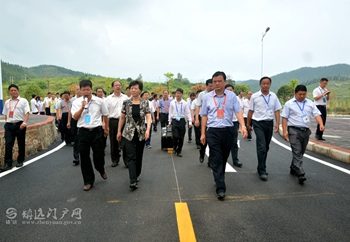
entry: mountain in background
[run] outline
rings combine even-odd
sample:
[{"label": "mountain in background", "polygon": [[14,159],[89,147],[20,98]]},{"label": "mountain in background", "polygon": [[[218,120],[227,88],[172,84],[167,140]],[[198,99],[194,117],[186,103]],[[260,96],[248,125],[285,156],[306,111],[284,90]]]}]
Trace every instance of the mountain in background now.
[{"label": "mountain in background", "polygon": [[[271,76],[272,82],[271,91],[276,92],[283,85],[287,84],[290,80],[294,79],[298,80],[300,84],[305,84],[316,79],[320,79],[323,77],[329,78],[327,77],[345,76],[350,77],[350,65],[346,64],[334,64],[336,65],[317,67],[314,68],[310,67],[305,67],[294,70],[289,72],[285,72],[277,75]],[[245,84],[249,86],[253,92],[260,91],[259,80],[249,80],[245,81],[236,81],[236,84]]]},{"label": "mountain in background", "polygon": [[2,77],[3,81],[9,81],[11,77],[14,81],[23,80],[26,78],[29,79],[45,78],[68,77],[80,77],[84,76],[99,77],[103,77],[98,75],[93,75],[89,73],[79,72],[80,71],[75,71],[61,67],[52,65],[42,65],[34,67],[30,67],[30,68],[22,66],[1,61],[2,69]]}]

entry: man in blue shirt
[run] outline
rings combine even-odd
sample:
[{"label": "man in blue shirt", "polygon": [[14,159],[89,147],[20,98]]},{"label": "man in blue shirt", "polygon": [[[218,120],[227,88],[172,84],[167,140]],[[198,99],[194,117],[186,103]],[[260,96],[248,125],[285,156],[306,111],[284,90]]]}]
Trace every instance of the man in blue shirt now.
[{"label": "man in blue shirt", "polygon": [[316,120],[320,127],[320,131],[324,132],[324,126],[321,114],[315,103],[310,100],[306,98],[307,92],[306,86],[302,85],[298,85],[295,89],[295,97],[288,101],[285,105],[282,114],[282,120],[283,136],[285,140],[289,139],[292,149],[293,157],[290,168],[290,173],[298,177],[299,184],[303,184],[306,179],[304,170],[302,166],[303,163],[302,160],[304,154],[308,143],[311,132],[309,128],[310,124],[310,119],[312,115]]},{"label": "man in blue shirt", "polygon": [[169,94],[167,90],[164,90],[163,93],[163,98],[159,100],[159,105],[157,111],[157,120],[159,120],[162,128],[167,126],[169,115],[169,109],[171,100],[169,98]]},{"label": "man in blue shirt", "polygon": [[212,80],[214,88],[215,89],[204,96],[201,111],[201,136],[200,140],[203,145],[207,142],[210,148],[209,153],[215,184],[216,182],[216,192],[219,200],[224,200],[226,190],[225,179],[225,170],[226,164],[233,142],[234,129],[232,119],[234,113],[236,113],[237,118],[242,128],[242,133],[245,139],[247,136],[247,131],[244,125],[244,121],[240,106],[236,96],[233,92],[225,90],[226,76],[224,72],[219,71],[213,74]]}]

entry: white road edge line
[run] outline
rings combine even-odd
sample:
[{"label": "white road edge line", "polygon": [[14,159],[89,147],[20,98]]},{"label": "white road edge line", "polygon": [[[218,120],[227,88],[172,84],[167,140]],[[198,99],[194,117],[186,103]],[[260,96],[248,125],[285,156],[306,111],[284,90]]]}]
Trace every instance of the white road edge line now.
[{"label": "white road edge line", "polygon": [[[348,170],[346,169],[332,164],[324,161],[320,159],[313,157],[309,155],[306,154],[303,156],[309,159],[313,160],[324,165],[335,169],[341,171],[350,175],[350,170]],[[272,136],[272,141],[278,145],[286,149],[291,151],[291,148],[288,146],[280,142],[276,139],[273,137]]]},{"label": "white road edge line", "polygon": [[66,146],[65,142],[63,142],[55,148],[47,152],[28,161],[26,161],[24,162],[22,167],[14,167],[10,170],[0,173],[0,178],[5,176],[6,175],[16,171],[17,170],[23,168],[23,167],[28,165],[40,159],[53,153],[57,151],[63,147]]},{"label": "white road edge line", "polygon": [[[225,170],[225,174],[227,172],[237,172],[229,163],[228,161],[226,164]],[[209,156],[209,146],[207,145],[205,153],[208,158]],[[237,143],[239,148],[240,148],[240,142],[238,139]]]}]

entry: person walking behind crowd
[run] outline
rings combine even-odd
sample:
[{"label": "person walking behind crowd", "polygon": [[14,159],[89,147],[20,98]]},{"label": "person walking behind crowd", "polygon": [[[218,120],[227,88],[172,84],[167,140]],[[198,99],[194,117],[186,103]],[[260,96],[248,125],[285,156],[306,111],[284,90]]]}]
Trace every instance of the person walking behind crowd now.
[{"label": "person walking behind crowd", "polygon": [[[267,77],[262,77],[260,80],[260,84],[261,90],[257,92],[252,95],[248,115],[247,121],[249,130],[253,130],[250,124],[252,119],[253,128],[255,132],[256,136],[256,148],[258,161],[258,165],[257,169],[261,180],[267,181],[268,177],[268,173],[266,171],[266,163],[267,155],[273,132],[278,132],[279,128],[280,118],[280,113],[281,105],[276,94],[270,91],[271,82],[271,78]],[[275,128],[273,121],[275,117]]]},{"label": "person walking behind crowd", "polygon": [[62,100],[58,103],[57,112],[57,118],[60,122],[61,128],[61,132],[64,133],[64,138],[67,146],[71,146],[71,139],[70,122],[68,122],[69,116],[69,111],[70,113],[72,107],[72,103],[70,100],[70,93],[69,91],[65,91],[62,96]]},{"label": "person walking behind crowd", "polygon": [[[190,93],[189,96],[187,103],[190,110],[190,113],[192,119],[191,111],[191,108],[193,100],[196,98],[196,94],[194,93]],[[192,123],[190,128],[190,124],[188,120],[187,119],[188,133],[188,143],[191,143],[192,141]],[[192,121],[193,123],[193,118]]]},{"label": "person walking behind crowd", "polygon": [[[157,117],[158,103],[158,96],[157,94],[153,94],[152,104],[153,104],[155,112],[154,113],[154,117]],[[154,119],[153,131],[156,132],[157,132],[157,126],[158,122],[157,119]]]},{"label": "person walking behind crowd", "polygon": [[36,96],[36,101],[38,108],[38,114],[41,115],[45,115],[45,112],[43,108],[43,102],[41,97],[40,96]]},{"label": "person walking behind crowd", "polygon": [[[97,87],[95,91],[96,91],[96,96],[100,98],[104,101],[105,101],[105,92],[103,88],[99,87]],[[102,121],[102,128],[105,129],[105,128],[109,129],[109,127],[105,125],[109,125],[103,122],[103,117],[101,117]],[[104,139],[103,138],[105,149],[107,145],[107,136],[105,136]]]},{"label": "person walking behind crowd", "polygon": [[[123,102],[129,98],[126,95],[121,93],[122,87],[122,83],[118,81],[113,81],[111,85],[112,85],[113,93],[106,98],[105,100],[109,113],[108,117],[109,129],[110,148],[110,152],[112,164],[111,166],[114,167],[118,166],[120,159],[120,150],[121,148],[120,143],[117,139],[118,128]],[[123,156],[125,155],[123,151]]]},{"label": "person walking behind crowd", "polygon": [[295,89],[295,97],[286,102],[282,112],[282,118],[283,138],[287,141],[289,137],[289,139],[292,150],[293,158],[290,167],[290,174],[297,176],[300,184],[304,183],[306,179],[305,176],[305,172],[303,168],[303,163],[302,159],[306,149],[309,139],[311,132],[309,128],[310,124],[311,116],[315,117],[320,129],[320,131],[324,132],[324,127],[321,115],[321,113],[316,106],[314,102],[306,98],[307,93],[307,89],[305,85],[298,85]]},{"label": "person walking behind crowd", "polygon": [[[155,118],[154,114],[155,110],[153,105],[151,101],[149,101],[149,92],[147,91],[145,91],[141,93],[141,98],[148,101],[149,102],[149,106],[151,117],[151,128],[149,133],[149,137],[146,141],[145,144],[148,149],[150,149],[152,148],[151,144],[152,130],[152,125],[156,124],[155,123]],[[145,120],[146,125],[147,124],[147,120]]]},{"label": "person walking behind crowd", "polygon": [[[248,128],[247,119],[248,113],[250,105],[250,101],[252,94],[252,93],[253,92],[249,91],[248,90],[246,98],[244,99],[242,103],[243,107],[243,115],[245,123],[245,127],[246,125]],[[251,130],[247,130],[248,132],[248,136],[247,138],[250,142],[252,138],[251,134]],[[250,126],[252,126],[251,122],[249,125]]]},{"label": "person walking behind crowd", "polygon": [[232,92],[225,90],[226,76],[224,72],[218,71],[212,75],[212,82],[214,86],[214,90],[206,94],[203,98],[201,107],[201,142],[203,145],[208,142],[212,170],[216,187],[216,193],[219,200],[224,200],[226,190],[225,177],[225,169],[228,157],[232,146],[234,133],[234,125],[232,121],[233,114],[235,113],[239,122],[242,127],[242,134],[245,139],[247,136],[247,131],[244,125],[244,121],[239,102],[236,95]]},{"label": "person walking behind crowd", "polygon": [[[128,163],[130,184],[130,188],[134,189],[138,188],[139,177],[141,173],[142,165],[142,160],[145,142],[149,137],[151,126],[151,118],[150,113],[149,104],[148,100],[144,100],[139,97],[141,93],[143,88],[142,82],[135,80],[137,81],[132,81],[129,85],[131,94],[131,98],[124,101],[118,126],[117,140],[120,141],[123,137],[125,149],[128,159]],[[125,123],[125,126],[122,134],[122,128]],[[147,120],[147,125],[145,124],[145,120]]]},{"label": "person walking behind crowd", "polygon": [[36,95],[34,94],[32,94],[32,98],[30,102],[31,106],[32,114],[39,114],[39,107],[36,100]]},{"label": "person walking behind crowd", "polygon": [[102,121],[101,116],[103,116],[104,122],[107,123],[108,110],[106,105],[102,99],[92,95],[92,82],[89,80],[82,80],[80,83],[80,88],[82,96],[74,101],[71,111],[73,118],[77,121],[81,167],[84,183],[84,191],[88,191],[92,188],[95,181],[95,177],[90,156],[90,149],[92,149],[93,155],[93,161],[95,169],[100,173],[101,177],[105,180],[108,178],[104,168],[105,162],[105,155],[104,150],[103,137],[108,135],[108,129],[102,129]]},{"label": "person walking behind crowd", "polygon": [[[204,91],[199,94],[196,103],[196,109],[195,122],[195,126],[199,128],[201,131],[201,126],[200,128],[201,122],[201,117],[200,112],[202,104],[202,100],[205,95],[213,90],[213,86],[212,79],[208,79],[207,81],[206,79],[206,90]],[[199,147],[197,145],[197,149],[200,149],[199,154],[200,152],[199,160],[201,164],[204,160],[204,157],[207,144],[206,143],[202,144],[202,142]],[[208,158],[208,167],[211,167],[210,162],[210,158]]]},{"label": "person walking behind crowd", "polygon": [[46,115],[49,116],[51,115],[50,109],[49,102],[52,98],[51,99],[52,93],[50,92],[48,92],[46,97],[44,98],[43,102],[44,110]]},{"label": "person walking behind crowd", "polygon": [[172,129],[173,139],[174,144],[173,147],[173,154],[177,154],[177,156],[182,157],[182,149],[184,141],[184,137],[186,132],[186,118],[189,123],[189,127],[192,127],[192,118],[190,114],[190,108],[187,102],[182,99],[183,93],[183,89],[177,88],[175,95],[175,99],[170,103],[169,114],[169,120],[168,118],[169,125]]},{"label": "person walking behind crowd", "polygon": [[[79,144],[78,131],[77,122],[72,116],[71,109],[70,112],[68,114],[68,122],[67,127],[70,128],[71,141],[74,141],[73,148],[73,164],[76,166],[80,164]],[[80,87],[81,86],[77,85],[75,87],[75,95],[70,101],[72,104],[73,106],[74,101],[82,96],[81,94]]]},{"label": "person walking behind crowd", "polygon": [[[231,154],[233,165],[238,167],[242,167],[242,163],[239,161],[238,156],[238,150],[239,148],[237,143],[238,139],[238,135],[239,123],[235,113],[233,113],[233,119],[232,117],[233,126],[233,130],[234,132],[232,137],[233,139],[233,141],[231,149]],[[225,89],[229,91],[234,92],[234,86],[231,84],[226,84],[225,87]],[[237,95],[236,97],[237,99],[241,108],[242,108],[242,104],[241,101]]]},{"label": "person walking behind crowd", "polygon": [[[328,83],[328,79],[323,77],[320,81],[319,86],[313,90],[313,95],[314,101],[317,107],[321,113],[321,117],[323,122],[324,127],[326,123],[327,112],[326,107],[327,103],[329,100],[330,91],[327,90],[326,87]],[[320,130],[320,125],[318,124],[316,130],[315,137],[317,140],[326,141],[323,137],[323,132],[324,131]]]},{"label": "person walking behind crowd", "polygon": [[19,96],[19,88],[16,84],[11,84],[8,88],[9,93],[11,98],[6,101],[4,107],[2,114],[5,115],[5,123],[4,127],[5,131],[4,135],[5,139],[5,165],[2,167],[0,167],[0,171],[6,171],[12,169],[13,157],[13,148],[15,140],[17,137],[18,149],[18,154],[16,167],[22,167],[25,159],[25,148],[26,126],[29,118],[29,114],[30,110],[28,101],[26,99]]},{"label": "person walking behind crowd", "polygon": [[[191,111],[192,123],[194,124],[196,119],[195,120],[196,114],[195,116],[196,108],[197,99],[200,92],[201,94],[201,90],[197,90],[195,98],[192,102],[191,107]],[[199,149],[201,144],[200,141],[200,137],[201,133],[200,126],[198,126],[198,127],[194,125],[194,127],[195,138],[197,149],[199,146]],[[204,161],[204,157],[203,156],[203,160],[199,160],[202,162]]]},{"label": "person walking behind crowd", "polygon": [[159,100],[159,103],[157,113],[157,120],[159,120],[162,128],[167,126],[168,121],[169,117],[169,109],[171,100],[169,98],[169,92],[166,90],[164,90],[163,93],[163,98]]}]

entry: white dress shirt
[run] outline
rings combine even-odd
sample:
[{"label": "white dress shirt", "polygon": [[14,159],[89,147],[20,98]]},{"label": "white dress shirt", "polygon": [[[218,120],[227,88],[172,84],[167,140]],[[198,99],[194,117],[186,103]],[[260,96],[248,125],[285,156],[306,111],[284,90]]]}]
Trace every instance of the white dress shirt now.
[{"label": "white dress shirt", "polygon": [[[258,91],[251,96],[249,109],[253,111],[254,111],[252,118],[253,120],[258,121],[270,121],[274,119],[274,112],[281,109],[282,107],[276,94],[270,91],[268,95],[266,96],[260,91]],[[271,109],[273,115],[269,115],[267,109]]]},{"label": "white dress shirt", "polygon": [[128,99],[127,95],[121,93],[119,97],[113,93],[110,95],[105,99],[104,100],[107,106],[109,113],[108,118],[113,118],[118,119],[120,118],[123,102],[123,101]]},{"label": "white dress shirt", "polygon": [[[101,116],[108,116],[109,112],[108,111],[107,106],[103,100],[97,97],[92,95],[91,101],[87,104],[85,105],[85,109],[83,110],[79,119],[77,122],[77,127],[80,128],[95,128],[99,126],[102,126],[102,121]],[[85,97],[81,97],[76,99],[73,103],[73,105],[71,110],[72,116],[82,107],[82,103]],[[90,123],[86,123],[85,121],[85,117],[86,115],[90,115]]]},{"label": "white dress shirt", "polygon": [[[323,89],[319,86],[313,90],[313,98],[314,98],[328,91],[327,90],[326,88]],[[317,100],[314,100],[315,104],[318,105],[326,106],[327,102],[327,98],[326,100],[327,95],[326,95],[321,98]]]},{"label": "white dress shirt", "polygon": [[179,103],[175,98],[170,104],[169,110],[169,114],[168,119],[170,125],[172,121],[172,119],[176,119],[178,115],[179,114],[181,118],[187,118],[188,121],[191,126],[192,124],[192,120],[190,112],[190,108],[187,102],[182,99]]},{"label": "white dress shirt", "polygon": [[[2,114],[7,116],[7,122],[12,123],[16,123],[20,121],[24,121],[25,115],[30,111],[29,109],[29,105],[28,101],[24,98],[20,98],[18,95],[18,98],[13,100],[12,99],[8,99],[5,103]],[[10,115],[10,111],[13,111],[13,115],[11,118]]]},{"label": "white dress shirt", "polygon": [[250,105],[250,100],[246,98],[247,99],[244,99],[242,103],[243,109],[243,117],[246,118],[247,118],[248,113]]}]

